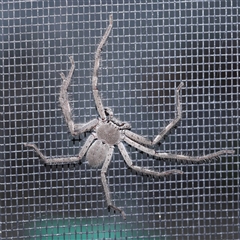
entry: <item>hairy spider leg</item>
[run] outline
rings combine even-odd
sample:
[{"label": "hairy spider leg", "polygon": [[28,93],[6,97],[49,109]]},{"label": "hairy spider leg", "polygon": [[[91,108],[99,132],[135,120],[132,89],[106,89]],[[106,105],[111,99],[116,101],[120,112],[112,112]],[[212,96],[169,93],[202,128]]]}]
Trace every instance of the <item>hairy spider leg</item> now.
[{"label": "hairy spider leg", "polygon": [[83,124],[75,124],[73,121],[72,110],[69,101],[68,97],[68,93],[67,91],[75,68],[75,64],[72,56],[69,57],[71,63],[71,67],[67,76],[66,78],[64,74],[65,73],[60,73],[60,75],[63,81],[60,90],[59,100],[65,120],[71,134],[71,135],[75,136],[85,132],[89,131],[95,127],[97,125],[98,121],[99,120],[95,119]]},{"label": "hairy spider leg", "polygon": [[177,88],[176,91],[176,107],[177,111],[176,116],[159,134],[155,137],[153,141],[152,141],[148,139],[129,130],[127,130],[125,131],[125,135],[131,139],[137,142],[145,145],[152,146],[156,144],[165,138],[169,133],[178,123],[181,120],[182,116],[182,110],[180,98],[180,94],[179,93],[184,84],[182,81]]},{"label": "hairy spider leg", "polygon": [[94,99],[97,110],[101,118],[104,120],[106,119],[106,115],[105,111],[99,92],[97,88],[98,76],[98,72],[100,64],[101,54],[102,49],[108,38],[110,33],[113,26],[113,18],[111,14],[109,17],[109,24],[97,48],[95,55],[95,59],[93,71],[92,82],[92,86]]},{"label": "hairy spider leg", "polygon": [[72,135],[75,135],[74,129],[74,125],[71,108],[68,98],[68,94],[67,91],[75,68],[75,64],[73,58],[71,57],[69,57],[71,64],[71,68],[68,73],[67,78],[62,71],[60,74],[60,75],[62,79],[62,84],[60,90],[59,100],[66,123]]},{"label": "hairy spider leg", "polygon": [[132,132],[130,130],[126,130],[124,131],[125,135],[124,141],[125,141],[130,145],[152,156],[163,159],[170,159],[182,162],[191,163],[201,163],[206,161],[210,161],[215,159],[222,155],[227,154],[234,154],[234,150],[223,150],[213,153],[207,155],[199,156],[189,156],[167,153],[163,153],[157,152],[154,150],[141,145],[142,144],[150,146],[154,145],[163,139],[168,134],[170,130],[176,126],[181,119],[182,115],[182,110],[179,93],[184,84],[180,83],[176,90],[176,103],[177,113],[175,119],[174,119],[161,131],[159,135],[157,135],[153,141],[150,140],[142,136]]},{"label": "hairy spider leg", "polygon": [[27,147],[33,148],[40,158],[45,164],[52,165],[60,165],[66,163],[76,163],[80,161],[86,153],[92,143],[96,138],[97,137],[93,134],[91,134],[87,139],[80,151],[78,157],[73,157],[55,158],[49,158],[43,155],[38,147],[34,144],[25,143],[24,145]]},{"label": "hairy spider leg", "polygon": [[118,142],[118,147],[120,151],[120,152],[123,157],[125,161],[128,166],[129,167],[137,172],[141,173],[145,175],[156,177],[158,178],[165,177],[175,174],[183,174],[184,172],[180,170],[175,169],[167,171],[161,172],[159,172],[151,170],[134,165],[131,159],[128,154],[126,149],[122,142],[120,142],[119,144]]},{"label": "hairy spider leg", "polygon": [[217,151],[217,152],[201,156],[189,156],[176,154],[156,152],[154,149],[151,149],[141,145],[141,144],[135,142],[129,138],[125,136],[124,141],[126,142],[130,145],[140,150],[141,151],[146,153],[157,158],[169,160],[174,160],[185,163],[200,163],[213,160],[218,158],[220,156],[226,154],[234,154],[235,151],[226,149],[226,150]]},{"label": "hairy spider leg", "polygon": [[121,209],[112,204],[110,192],[106,177],[106,174],[110,163],[112,158],[114,148],[113,146],[109,146],[109,148],[106,159],[103,164],[103,166],[101,170],[101,179],[103,187],[105,194],[107,204],[109,209],[111,208],[116,211],[120,212],[124,220],[126,219],[126,217],[125,212]]},{"label": "hairy spider leg", "polygon": [[74,127],[75,135],[81,135],[79,134],[84,133],[90,131],[95,127],[96,127],[99,121],[98,119],[92,119],[94,120],[90,120],[89,122],[82,124],[75,124]]}]

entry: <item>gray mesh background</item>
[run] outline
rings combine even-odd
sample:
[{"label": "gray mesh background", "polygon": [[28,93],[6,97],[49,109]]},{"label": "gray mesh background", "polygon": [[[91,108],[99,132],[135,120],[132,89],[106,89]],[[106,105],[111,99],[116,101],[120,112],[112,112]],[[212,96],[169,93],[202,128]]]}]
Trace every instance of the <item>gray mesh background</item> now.
[{"label": "gray mesh background", "polygon": [[[0,6],[1,82],[1,171],[1,239],[185,239],[201,240],[216,239],[240,239],[239,142],[240,135],[239,122],[240,112],[239,108],[240,92],[239,67],[240,42],[239,21],[240,1],[184,1],[180,0],[122,1],[77,1],[22,1],[2,0]],[[108,23],[108,17],[111,12],[114,19],[114,28],[103,51],[99,79],[99,87],[105,106],[111,107],[118,119],[131,122],[133,131],[151,138],[173,118],[175,113],[175,89],[181,81],[185,84],[182,93],[183,118],[179,125],[156,150],[193,155],[201,155],[227,148],[236,150],[235,154],[222,156],[217,162],[195,165],[187,165],[160,161],[127,146],[128,151],[135,164],[159,171],[176,168],[185,171],[184,175],[159,180],[137,175],[126,167],[122,157],[116,148],[108,173],[109,183],[114,203],[126,212],[127,220],[123,221],[120,215],[107,210],[98,170],[90,168],[84,160],[81,165],[45,166],[31,149],[26,149],[22,144],[33,141],[47,156],[65,156],[77,154],[87,135],[74,139],[69,134],[58,103],[59,88],[61,84],[60,71],[66,73],[70,67],[68,56],[74,56],[76,67],[70,90],[75,122],[84,122],[97,117],[91,89],[91,77],[95,50]]]}]

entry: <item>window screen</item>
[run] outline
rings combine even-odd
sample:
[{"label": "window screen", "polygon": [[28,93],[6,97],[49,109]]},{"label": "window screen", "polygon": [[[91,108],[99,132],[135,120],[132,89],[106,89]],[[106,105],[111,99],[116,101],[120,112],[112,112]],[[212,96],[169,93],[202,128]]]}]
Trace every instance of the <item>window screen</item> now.
[{"label": "window screen", "polygon": [[[185,240],[240,239],[239,148],[240,131],[239,126],[239,112],[240,90],[239,70],[240,38],[239,26],[240,1],[169,0],[131,1],[23,1],[1,0],[0,4],[1,94],[1,169],[1,239],[160,239],[164,240],[177,239]],[[185,83],[181,93],[183,116],[178,125],[161,144],[155,146],[155,151],[199,156],[225,149],[235,150],[235,154],[225,154],[216,161],[199,164],[185,164],[156,159],[125,144],[129,155],[135,165],[159,171],[178,169],[184,171],[184,175],[175,175],[166,179],[156,179],[136,173],[128,168],[116,146],[107,175],[113,203],[126,212],[125,222],[119,213],[107,210],[99,169],[90,168],[84,158],[81,164],[67,164],[59,166],[44,165],[32,149],[24,147],[24,143],[35,143],[45,156],[77,156],[89,133],[74,137],[70,135],[62,114],[58,99],[62,81],[59,72],[67,74],[71,66],[68,56],[73,56],[76,66],[69,93],[75,123],[83,123],[98,117],[93,98],[91,82],[95,51],[107,26],[110,13],[113,15],[113,29],[103,50],[98,82],[98,86],[104,105],[112,109],[116,118],[131,123],[132,131],[151,139],[176,116],[175,90],[180,83]]]}]

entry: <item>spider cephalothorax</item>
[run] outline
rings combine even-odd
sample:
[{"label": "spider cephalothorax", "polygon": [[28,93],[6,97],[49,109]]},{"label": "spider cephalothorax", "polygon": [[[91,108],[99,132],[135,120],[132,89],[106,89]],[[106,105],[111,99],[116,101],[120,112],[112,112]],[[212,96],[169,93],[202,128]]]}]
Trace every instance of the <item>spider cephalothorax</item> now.
[{"label": "spider cephalothorax", "polygon": [[102,164],[101,175],[101,179],[105,194],[108,207],[113,209],[121,213],[123,218],[125,219],[125,214],[123,210],[112,204],[110,193],[106,177],[106,173],[108,169],[112,156],[115,145],[119,150],[128,167],[139,173],[155,177],[163,177],[175,174],[182,174],[182,171],[175,169],[163,172],[159,172],[136,166],[132,161],[128,154],[123,142],[125,142],[131,146],[154,157],[161,159],[167,159],[189,163],[199,163],[212,160],[224,154],[232,154],[235,152],[231,150],[223,150],[203,156],[188,156],[163,152],[157,152],[151,148],[153,146],[165,138],[168,133],[176,126],[181,119],[182,112],[179,93],[184,83],[180,83],[176,90],[176,104],[177,112],[175,117],[152,141],[131,131],[131,127],[129,123],[123,122],[115,118],[111,109],[104,107],[97,88],[98,74],[101,50],[107,39],[111,31],[113,23],[112,15],[109,16],[109,24],[96,51],[93,72],[92,83],[93,95],[99,117],[84,124],[78,124],[74,123],[72,115],[67,92],[75,67],[74,62],[72,57],[70,57],[71,65],[72,65],[67,77],[61,72],[61,77],[63,81],[61,87],[59,100],[63,115],[70,132],[72,136],[76,136],[86,132],[92,132],[82,147],[77,157],[48,158],[44,156],[35,144],[25,144],[25,146],[33,148],[45,164],[59,164],[79,162],[86,155],[87,162],[93,167],[98,167]]}]

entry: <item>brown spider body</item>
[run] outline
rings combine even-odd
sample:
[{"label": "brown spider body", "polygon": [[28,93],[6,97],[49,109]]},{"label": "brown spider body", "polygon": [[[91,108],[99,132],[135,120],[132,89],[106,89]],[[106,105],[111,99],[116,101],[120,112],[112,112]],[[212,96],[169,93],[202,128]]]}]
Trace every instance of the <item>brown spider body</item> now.
[{"label": "brown spider body", "polygon": [[120,140],[120,135],[121,137],[120,131],[118,126],[112,122],[103,122],[105,123],[101,123],[96,129],[97,138],[103,141],[103,143],[105,143],[114,146],[112,145],[116,145]]},{"label": "brown spider body", "polygon": [[93,143],[89,148],[86,155],[86,159],[91,167],[97,168],[98,167],[102,165],[106,158],[107,154],[108,151],[110,147],[115,145],[120,141],[121,137],[120,131],[118,126],[115,124],[109,121],[108,122],[104,122],[100,119],[99,118],[99,123],[93,131],[96,132],[96,138],[97,140],[93,142]]}]

